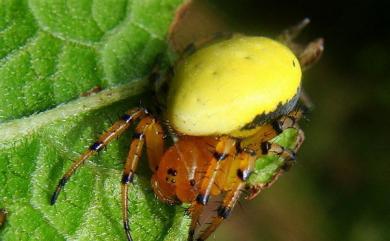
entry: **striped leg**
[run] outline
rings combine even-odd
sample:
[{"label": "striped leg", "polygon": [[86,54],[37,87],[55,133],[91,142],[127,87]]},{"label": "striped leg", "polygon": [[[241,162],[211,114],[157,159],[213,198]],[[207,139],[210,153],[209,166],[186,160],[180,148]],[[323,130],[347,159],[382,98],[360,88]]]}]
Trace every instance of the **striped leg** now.
[{"label": "striped leg", "polygon": [[[298,51],[298,59],[302,69],[304,71],[311,67],[312,66],[317,62],[318,62],[321,57],[324,50],[324,41],[322,38],[318,38],[308,43],[302,50]],[[313,104],[303,88],[301,88],[301,93],[299,97],[301,103],[309,110],[313,108]]]},{"label": "striped leg", "polygon": [[272,123],[272,126],[277,134],[281,133],[285,130],[289,128],[296,129],[298,133],[295,142],[294,146],[290,149],[282,146],[278,144],[267,141],[261,143],[260,147],[263,155],[273,154],[281,157],[284,161],[284,163],[275,174],[269,182],[258,186],[253,186],[249,188],[249,194],[245,198],[248,200],[255,198],[262,190],[272,185],[278,178],[282,173],[290,169],[295,162],[296,158],[296,152],[298,151],[304,140],[304,133],[299,127],[297,123],[300,118],[301,118],[302,114],[302,110],[298,110],[292,112],[287,115],[280,118]]},{"label": "striped leg", "polygon": [[284,160],[284,164],[281,168],[286,171],[293,165],[296,159],[296,152],[290,149],[284,147],[276,143],[267,142],[263,142],[265,143],[262,143],[262,151],[263,155],[273,154],[278,156],[282,158]]},{"label": "striped leg", "polygon": [[290,128],[299,129],[298,125],[298,121],[302,118],[303,114],[303,110],[302,109],[298,109],[292,111],[286,115],[283,116],[277,119],[271,123],[273,129],[276,133],[278,135],[282,133],[285,130]]},{"label": "striped leg", "polygon": [[87,159],[101,150],[108,144],[117,137],[121,135],[126,129],[128,129],[132,122],[136,119],[140,118],[148,112],[144,109],[137,108],[128,111],[125,115],[123,115],[121,119],[115,122],[106,132],[101,135],[97,141],[90,146],[88,150],[87,150],[76,160],[73,163],[60,180],[52,196],[50,201],[51,205],[54,205],[57,199],[60,192],[63,188],[69,179],[75,172]]},{"label": "striped leg", "polygon": [[318,61],[324,49],[324,40],[321,38],[312,41],[305,46],[299,44],[294,41],[295,39],[310,22],[310,21],[307,17],[300,22],[296,25],[289,28],[283,31],[278,37],[279,41],[283,43],[289,47],[298,57],[302,69],[306,69],[311,66]]},{"label": "striped leg", "polygon": [[131,236],[130,231],[128,212],[128,184],[133,182],[134,175],[141,157],[143,148],[146,141],[147,151],[150,166],[154,172],[158,166],[158,161],[161,157],[164,151],[163,144],[163,134],[161,126],[155,121],[155,119],[149,116],[147,116],[140,121],[135,130],[133,138],[131,142],[130,149],[124,168],[121,183],[121,191],[122,213],[124,228],[128,241],[132,241],[133,240]]},{"label": "striped leg", "polygon": [[221,137],[215,148],[215,152],[213,153],[213,157],[208,167],[204,177],[200,185],[199,194],[193,202],[190,209],[192,221],[191,223],[189,235],[189,240],[193,240],[194,233],[201,213],[202,213],[204,207],[208,202],[212,188],[215,182],[217,176],[222,165],[222,161],[227,158],[229,154],[234,154],[235,150],[235,141],[228,137]]},{"label": "striped leg", "polygon": [[285,44],[291,48],[293,48],[295,47],[290,45],[294,45],[294,40],[302,31],[310,22],[310,18],[306,18],[302,20],[302,21],[295,25],[285,30],[278,36],[278,40]]},{"label": "striped leg", "polygon": [[[317,39],[312,41],[305,46],[302,50],[298,52],[298,59],[300,63],[302,70],[304,71],[306,70],[315,64],[320,58],[321,57],[324,50],[324,41],[321,37]],[[314,105],[313,104],[309,97],[303,88],[301,88],[301,92],[299,97],[300,101],[308,110],[312,109]]]},{"label": "striped leg", "polygon": [[218,227],[222,222],[225,219],[229,216],[235,205],[240,198],[241,194],[245,187],[245,182],[249,176],[250,172],[252,171],[255,159],[255,156],[251,156],[250,154],[245,152],[240,152],[237,156],[234,161],[239,161],[240,163],[239,169],[237,171],[237,176],[235,180],[231,184],[231,186],[227,192],[223,200],[221,206],[217,210],[217,216],[213,218],[212,222],[201,234],[197,241],[203,241],[207,239]]},{"label": "striped leg", "polygon": [[289,128],[292,128],[298,131],[297,137],[295,141],[295,144],[291,151],[294,153],[296,153],[302,145],[305,138],[303,130],[299,128],[298,121],[302,118],[303,112],[303,111],[299,109],[291,112],[287,115],[280,118],[280,119],[273,123],[273,128],[279,133]]},{"label": "striped leg", "polygon": [[298,58],[302,69],[305,70],[314,65],[320,58],[324,50],[324,40],[325,39],[319,38],[312,41],[304,47],[304,48],[299,55]]}]

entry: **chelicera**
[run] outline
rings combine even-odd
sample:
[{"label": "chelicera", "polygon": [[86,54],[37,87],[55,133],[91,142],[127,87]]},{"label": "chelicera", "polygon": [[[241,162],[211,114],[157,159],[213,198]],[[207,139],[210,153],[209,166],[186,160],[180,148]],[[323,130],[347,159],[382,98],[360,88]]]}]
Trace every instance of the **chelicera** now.
[{"label": "chelicera", "polygon": [[[74,172],[90,157],[102,149],[136,122],[128,156],[124,166],[121,182],[121,199],[124,230],[129,241],[133,240],[131,235],[128,214],[128,193],[145,145],[150,168],[153,173],[151,184],[158,199],[169,204],[190,203],[189,211],[192,219],[189,234],[189,240],[206,240],[231,212],[244,190],[248,199],[255,197],[262,189],[268,186],[285,170],[294,162],[296,153],[304,140],[304,135],[298,124],[304,110],[296,104],[302,100],[301,71],[317,60],[323,51],[323,39],[316,40],[303,47],[295,44],[291,41],[309,21],[305,20],[296,26],[284,32],[279,39],[283,44],[265,37],[255,37],[235,35],[205,46],[182,58],[174,68],[174,75],[169,81],[169,90],[166,102],[166,109],[160,120],[146,108],[134,108],[128,111],[76,160],[60,180],[51,199],[51,204],[55,203],[60,192]],[[284,160],[273,177],[265,183],[248,182],[250,177],[256,175],[255,165],[256,160],[267,155],[276,155]],[[198,235],[194,235],[203,209],[211,197],[221,194],[223,198],[216,215],[209,226]],[[292,148],[287,148],[272,141],[276,137],[291,129],[297,132]],[[165,136],[172,136],[173,144],[169,147],[165,146]]]}]

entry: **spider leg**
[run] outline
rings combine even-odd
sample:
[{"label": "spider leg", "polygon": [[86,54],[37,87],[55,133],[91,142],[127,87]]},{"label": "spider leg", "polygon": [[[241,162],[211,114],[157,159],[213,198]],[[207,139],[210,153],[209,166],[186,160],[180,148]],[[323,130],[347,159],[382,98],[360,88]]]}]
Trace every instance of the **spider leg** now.
[{"label": "spider leg", "polygon": [[213,218],[212,222],[201,234],[197,241],[203,241],[207,239],[218,227],[224,219],[228,218],[235,205],[239,199],[245,187],[245,182],[249,176],[250,173],[253,168],[255,157],[246,152],[242,152],[237,154],[237,156],[234,161],[239,161],[240,163],[239,168],[236,172],[236,176],[235,180],[231,184],[229,189],[226,193],[221,205],[217,208],[217,216]]},{"label": "spider leg", "polygon": [[250,193],[245,198],[248,200],[250,200],[257,196],[262,190],[272,185],[278,178],[284,172],[290,169],[295,162],[296,158],[296,153],[299,149],[303,142],[305,138],[304,133],[300,128],[296,122],[301,118],[302,114],[302,110],[298,110],[289,113],[288,115],[282,117],[275,121],[272,126],[277,134],[278,134],[287,129],[290,128],[297,130],[297,136],[294,144],[292,148],[286,148],[276,143],[271,142],[267,141],[262,142],[260,146],[263,155],[273,154],[278,156],[282,158],[284,162],[279,169],[275,174],[270,181],[264,184],[252,187],[250,187]]},{"label": "spider leg", "polygon": [[298,58],[302,69],[305,70],[314,65],[320,58],[324,50],[324,39],[322,38],[318,38],[308,43],[304,48],[299,54]]},{"label": "spider leg", "polygon": [[294,148],[291,149],[296,153],[299,150],[305,139],[305,137],[304,133],[302,129],[296,126],[295,129],[298,131],[296,141]]},{"label": "spider leg", "polygon": [[130,145],[130,149],[124,168],[121,181],[121,191],[122,213],[123,222],[124,228],[128,241],[132,241],[133,240],[131,236],[130,231],[128,212],[128,184],[133,182],[134,175],[141,157],[144,144],[146,141],[149,164],[153,171],[155,171],[158,165],[158,161],[161,157],[163,153],[163,134],[161,126],[156,121],[152,116],[146,116],[139,122],[136,128]]},{"label": "spider leg", "polygon": [[164,145],[164,141],[165,135],[161,125],[154,119],[152,119],[150,124],[145,130],[145,136],[146,150],[150,169],[154,172],[158,169],[158,166],[163,155],[165,151]]},{"label": "spider leg", "polygon": [[289,28],[284,30],[278,37],[278,40],[290,46],[294,44],[293,41],[302,31],[310,22],[310,20],[309,18],[305,18],[297,24]]},{"label": "spider leg", "polygon": [[275,122],[273,123],[273,127],[278,134],[285,130],[291,128],[297,130],[297,135],[294,146],[290,149],[291,148],[286,148],[276,143],[264,142],[261,145],[262,153],[265,155],[270,152],[280,156],[284,159],[285,165],[281,168],[284,170],[288,170],[294,162],[296,153],[299,149],[303,143],[305,138],[303,130],[298,126],[298,120],[302,117],[303,111],[301,110],[296,110],[291,112],[287,115],[280,118]]},{"label": "spider leg", "polygon": [[309,18],[306,18],[297,24],[285,30],[278,36],[278,40],[288,46],[298,57],[301,66],[303,70],[307,69],[320,59],[324,49],[324,40],[321,38],[311,41],[308,45],[304,46],[298,43],[294,42],[294,40],[310,22]]},{"label": "spider leg", "polygon": [[136,108],[131,110],[130,110],[123,115],[121,119],[117,121],[105,132],[99,137],[97,141],[90,146],[78,159],[74,161],[70,168],[66,172],[60,180],[52,196],[50,201],[51,205],[54,205],[57,199],[59,194],[69,179],[75,172],[87,159],[101,150],[113,140],[117,137],[121,135],[126,129],[128,129],[131,124],[134,120],[140,118],[148,112],[144,109]]},{"label": "spider leg", "polygon": [[205,175],[200,185],[199,193],[195,200],[192,203],[190,210],[192,219],[190,229],[189,236],[189,240],[193,240],[194,233],[204,206],[206,205],[209,199],[211,191],[215,182],[217,176],[220,171],[222,165],[222,161],[227,158],[229,154],[234,154],[235,148],[235,140],[225,136],[220,138],[219,142],[216,145],[212,160],[207,168]]},{"label": "spider leg", "polygon": [[[298,52],[298,59],[300,63],[302,70],[304,71],[306,70],[315,64],[320,58],[321,57],[324,50],[324,40],[321,38],[317,38],[319,39],[314,40],[307,44],[304,48],[299,51]],[[300,101],[305,107],[308,110],[312,109],[314,105],[313,104],[309,96],[308,96],[303,88],[301,88],[301,92],[299,98]]]},{"label": "spider leg", "polygon": [[263,142],[261,146],[262,146],[262,152],[264,155],[273,154],[283,158],[284,162],[284,163],[281,167],[282,170],[286,171],[295,163],[296,157],[296,153],[295,151],[288,148],[286,148],[276,143],[267,142]]},{"label": "spider leg", "polygon": [[301,109],[296,109],[298,110],[294,110],[289,113],[288,114],[281,117],[271,123],[272,127],[277,134],[279,134],[283,132],[285,130],[289,128],[294,128],[298,129],[298,121],[302,118],[303,112],[303,110]]}]

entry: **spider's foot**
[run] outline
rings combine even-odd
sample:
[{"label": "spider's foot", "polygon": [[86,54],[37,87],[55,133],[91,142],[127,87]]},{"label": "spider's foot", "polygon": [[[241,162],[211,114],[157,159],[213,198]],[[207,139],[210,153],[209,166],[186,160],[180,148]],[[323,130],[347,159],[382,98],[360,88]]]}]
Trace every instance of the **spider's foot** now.
[{"label": "spider's foot", "polygon": [[127,238],[128,241],[133,241],[132,237],[131,237],[129,224],[126,220],[124,223],[124,227]]},{"label": "spider's foot", "polygon": [[59,182],[51,198],[50,203],[52,205],[54,205],[63,187],[64,187],[68,180],[68,177],[64,176]]}]

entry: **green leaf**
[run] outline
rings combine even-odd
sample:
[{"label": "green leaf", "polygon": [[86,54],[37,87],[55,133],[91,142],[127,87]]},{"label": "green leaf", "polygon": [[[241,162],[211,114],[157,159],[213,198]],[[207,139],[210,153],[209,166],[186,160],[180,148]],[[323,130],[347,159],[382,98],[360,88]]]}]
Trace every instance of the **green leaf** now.
[{"label": "green leaf", "polygon": [[0,122],[27,116],[33,113],[53,108],[59,104],[76,98],[81,94],[96,86],[103,88],[125,83],[143,76],[149,72],[155,60],[157,54],[161,53],[166,47],[165,36],[175,9],[182,0],[72,0],[68,1],[60,0],[32,0],[28,1],[16,0],[5,0],[0,2],[0,95],[3,99],[0,103]]},{"label": "green leaf", "polygon": [[[165,36],[174,13],[181,0],[84,0],[66,1],[40,0],[20,1],[5,0],[0,2],[0,122],[0,177],[0,206],[8,211],[6,223],[0,231],[0,240],[92,240],[125,240],[121,217],[120,198],[120,179],[123,162],[127,154],[131,133],[127,132],[98,156],[88,161],[70,180],[54,206],[49,205],[50,197],[59,179],[72,161],[126,110],[137,105],[141,94],[146,89],[144,76],[149,73],[157,55],[166,50]],[[155,198],[150,186],[150,173],[146,162],[142,162],[139,173],[130,189],[130,223],[134,240],[186,240],[189,220],[184,211],[184,207],[165,205]],[[97,85],[105,90],[97,94],[86,97],[79,96]]]}]

